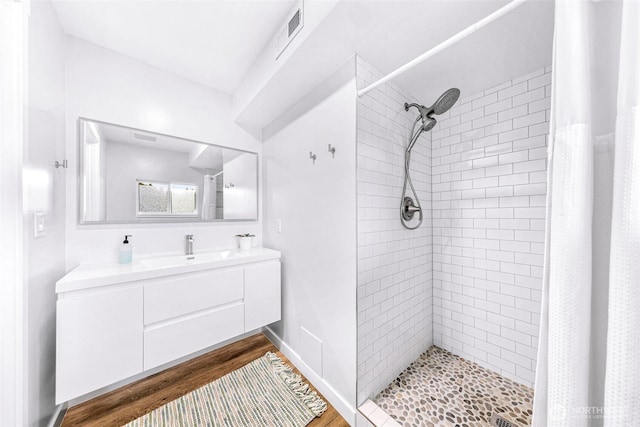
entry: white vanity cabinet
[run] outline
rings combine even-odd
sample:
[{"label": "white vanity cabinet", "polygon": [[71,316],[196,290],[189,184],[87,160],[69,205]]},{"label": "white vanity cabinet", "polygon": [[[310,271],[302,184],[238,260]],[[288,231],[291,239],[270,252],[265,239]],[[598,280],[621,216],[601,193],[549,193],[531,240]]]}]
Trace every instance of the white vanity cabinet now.
[{"label": "white vanity cabinet", "polygon": [[232,256],[227,256],[224,261],[163,268],[150,268],[142,266],[112,266],[100,268],[79,268],[71,272],[57,283],[57,332],[56,403],[62,403],[174,361],[229,339],[280,320],[281,306],[280,253],[262,248]]}]

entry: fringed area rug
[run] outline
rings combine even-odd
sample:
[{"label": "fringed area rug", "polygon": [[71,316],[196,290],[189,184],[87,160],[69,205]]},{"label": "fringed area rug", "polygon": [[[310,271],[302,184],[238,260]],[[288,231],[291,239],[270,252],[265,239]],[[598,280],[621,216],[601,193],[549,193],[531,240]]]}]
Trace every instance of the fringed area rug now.
[{"label": "fringed area rug", "polygon": [[327,410],[327,405],[292,369],[273,353],[269,352],[262,357],[208,384],[162,406],[143,416],[129,423],[125,427],[196,427],[211,426],[238,427],[242,426],[253,427],[275,426],[288,427],[304,427]]}]

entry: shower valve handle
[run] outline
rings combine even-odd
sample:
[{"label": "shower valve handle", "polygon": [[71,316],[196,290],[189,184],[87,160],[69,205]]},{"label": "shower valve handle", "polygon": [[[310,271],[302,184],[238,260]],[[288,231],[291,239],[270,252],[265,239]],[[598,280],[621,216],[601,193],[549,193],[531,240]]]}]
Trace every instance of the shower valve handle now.
[{"label": "shower valve handle", "polygon": [[401,209],[401,216],[404,221],[409,221],[413,219],[415,214],[418,213],[419,215],[420,223],[422,220],[422,214],[421,207],[415,204],[410,197],[405,197],[402,204]]}]

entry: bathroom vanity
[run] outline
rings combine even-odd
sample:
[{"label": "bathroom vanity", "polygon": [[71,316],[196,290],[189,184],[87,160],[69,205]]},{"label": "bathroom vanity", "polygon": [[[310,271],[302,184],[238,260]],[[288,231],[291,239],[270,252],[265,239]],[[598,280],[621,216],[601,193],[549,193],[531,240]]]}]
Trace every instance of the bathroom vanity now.
[{"label": "bathroom vanity", "polygon": [[196,254],[193,260],[183,256],[155,258],[139,261],[131,265],[78,266],[56,283],[57,312],[56,403],[62,403],[166,364],[237,336],[277,321],[281,319],[281,300],[280,253],[266,248],[254,248],[249,250],[234,250]]}]

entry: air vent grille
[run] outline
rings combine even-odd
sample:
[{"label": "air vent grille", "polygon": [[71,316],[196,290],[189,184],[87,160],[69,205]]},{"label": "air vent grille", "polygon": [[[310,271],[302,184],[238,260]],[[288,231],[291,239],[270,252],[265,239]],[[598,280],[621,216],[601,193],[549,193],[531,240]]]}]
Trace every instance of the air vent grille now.
[{"label": "air vent grille", "polygon": [[156,137],[142,134],[136,133],[134,133],[134,137],[137,139],[153,142],[154,142],[158,139]]},{"label": "air vent grille", "polygon": [[301,10],[297,9],[296,13],[294,15],[291,19],[288,24],[288,37],[292,37],[291,36],[298,27],[300,24]]},{"label": "air vent grille", "polygon": [[275,48],[276,52],[275,59],[277,60],[291,42],[300,32],[304,26],[304,5],[303,0],[298,0],[298,3],[296,7],[292,9],[288,19],[284,21],[275,37]]}]

